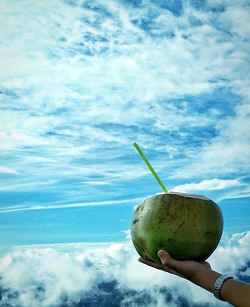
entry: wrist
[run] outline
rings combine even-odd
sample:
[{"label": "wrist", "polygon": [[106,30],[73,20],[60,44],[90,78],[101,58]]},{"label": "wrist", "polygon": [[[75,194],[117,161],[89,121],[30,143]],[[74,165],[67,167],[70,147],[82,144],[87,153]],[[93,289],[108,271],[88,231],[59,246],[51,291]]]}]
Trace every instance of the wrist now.
[{"label": "wrist", "polygon": [[213,292],[213,288],[215,283],[217,279],[221,274],[218,273],[212,270],[201,265],[197,270],[193,276],[192,280],[191,281],[197,285],[211,292]]},{"label": "wrist", "polygon": [[222,293],[222,291],[221,291],[224,284],[227,280],[232,279],[234,278],[231,276],[220,275],[216,280],[213,287],[213,293],[216,298],[220,300],[224,301]]}]

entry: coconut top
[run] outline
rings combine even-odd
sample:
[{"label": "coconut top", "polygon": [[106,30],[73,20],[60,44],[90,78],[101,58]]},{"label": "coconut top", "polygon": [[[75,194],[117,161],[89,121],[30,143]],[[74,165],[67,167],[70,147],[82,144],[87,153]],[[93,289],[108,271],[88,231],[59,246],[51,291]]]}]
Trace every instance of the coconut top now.
[{"label": "coconut top", "polygon": [[[168,192],[167,194],[172,194],[179,195],[185,197],[199,199],[208,200],[210,199],[202,195],[191,194],[178,192],[172,191]],[[157,195],[165,194],[166,193],[157,193]]]}]

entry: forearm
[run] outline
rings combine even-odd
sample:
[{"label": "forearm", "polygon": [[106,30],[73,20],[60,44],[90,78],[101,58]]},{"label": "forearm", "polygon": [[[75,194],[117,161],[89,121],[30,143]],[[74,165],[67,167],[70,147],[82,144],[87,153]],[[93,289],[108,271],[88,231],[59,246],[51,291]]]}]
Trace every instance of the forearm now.
[{"label": "forearm", "polygon": [[[250,307],[250,287],[249,285],[233,279],[227,279],[222,285],[220,293],[221,298],[231,304],[238,307]],[[197,285],[213,293],[214,284],[216,280],[221,274],[218,273],[210,269],[205,268],[201,268],[194,277],[191,281]]]},{"label": "forearm", "polygon": [[193,275],[193,278],[190,278],[191,281],[197,285],[211,292],[213,292],[213,287],[217,278],[222,274],[220,274],[210,269],[203,267],[201,267],[197,273]]},{"label": "forearm", "polygon": [[223,283],[221,290],[221,295],[222,299],[223,299],[235,306],[240,307],[249,307],[250,305],[250,285],[246,284],[242,282],[231,279]]},{"label": "forearm", "polygon": [[[156,263],[151,261],[140,259],[140,261],[148,265],[153,267],[184,278],[205,289],[213,293],[214,287],[218,277],[222,275],[210,269],[210,265],[206,262],[201,263],[193,261],[181,261],[173,259],[167,252],[163,251],[159,251],[158,254],[162,264]],[[250,307],[250,284],[246,284],[242,282],[231,279],[226,279],[222,276],[221,282],[223,282],[221,285],[220,280],[216,286],[216,290],[215,292],[217,296],[220,288],[220,295],[221,299],[226,301],[231,304],[237,307]]]}]

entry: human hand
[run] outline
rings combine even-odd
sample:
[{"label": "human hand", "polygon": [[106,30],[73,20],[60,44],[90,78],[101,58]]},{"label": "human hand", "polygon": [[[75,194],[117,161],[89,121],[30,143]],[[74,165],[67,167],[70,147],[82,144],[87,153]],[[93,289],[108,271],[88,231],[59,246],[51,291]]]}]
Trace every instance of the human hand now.
[{"label": "human hand", "polygon": [[[212,270],[208,262],[199,262],[187,260],[183,261],[179,261],[174,259],[166,252],[162,250],[158,252],[159,259],[161,260],[161,264],[151,261],[145,260],[139,257],[139,261],[147,265],[152,267],[181,277],[186,279],[211,292],[213,292],[215,282],[221,274]],[[250,297],[250,285],[233,279],[229,279],[222,284],[220,291],[220,295],[222,299],[228,302],[234,306],[249,307]]]},{"label": "human hand", "polygon": [[141,258],[139,258],[139,261],[149,266],[178,276],[189,280],[196,283],[198,282],[200,278],[203,278],[203,273],[208,270],[212,270],[208,262],[204,261],[205,262],[198,262],[189,260],[181,261],[176,260],[172,258],[171,257],[168,253],[162,250],[161,249],[158,253],[158,257],[160,258],[161,262],[161,264]]}]

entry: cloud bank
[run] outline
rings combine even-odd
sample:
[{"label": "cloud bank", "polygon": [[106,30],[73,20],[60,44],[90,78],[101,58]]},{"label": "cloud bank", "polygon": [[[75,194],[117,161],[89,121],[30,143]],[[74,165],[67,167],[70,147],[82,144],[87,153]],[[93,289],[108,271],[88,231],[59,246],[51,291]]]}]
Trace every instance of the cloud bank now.
[{"label": "cloud bank", "polygon": [[[209,293],[186,281],[143,265],[137,261],[138,257],[130,241],[121,243],[93,244],[74,244],[39,246],[18,246],[4,252],[0,260],[0,305],[5,306],[139,306],[210,306],[224,306],[228,305],[218,301]],[[250,261],[249,257],[250,239],[250,231],[233,235],[223,246],[219,246],[209,260],[213,269],[223,273],[231,274],[237,278],[250,283]]]}]

